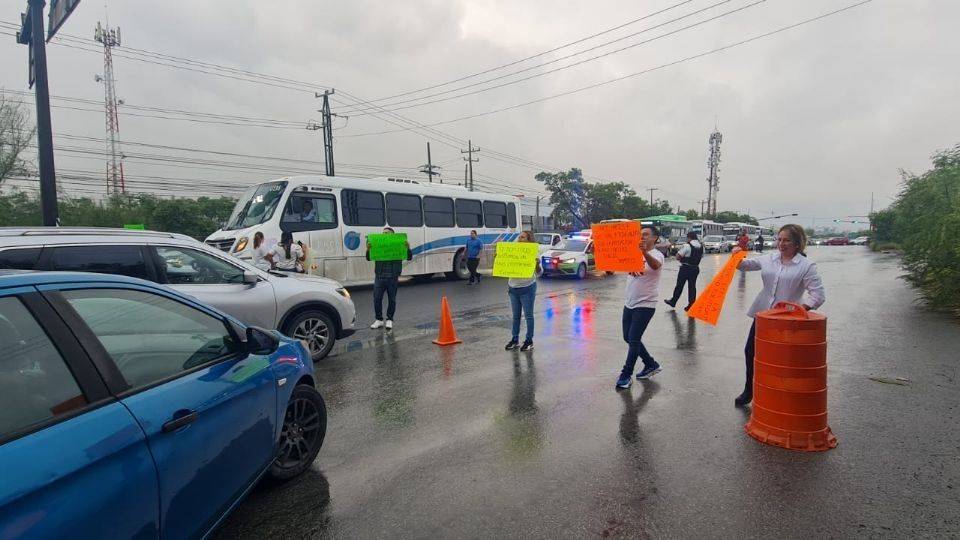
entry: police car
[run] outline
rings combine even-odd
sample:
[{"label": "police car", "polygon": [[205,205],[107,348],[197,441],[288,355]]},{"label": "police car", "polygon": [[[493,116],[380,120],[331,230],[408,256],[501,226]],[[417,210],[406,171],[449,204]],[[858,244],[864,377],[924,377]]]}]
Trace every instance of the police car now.
[{"label": "police car", "polygon": [[592,239],[580,236],[565,239],[551,249],[544,251],[541,255],[542,276],[547,277],[557,275],[575,276],[579,279],[583,279],[589,271],[595,271],[594,245]]}]

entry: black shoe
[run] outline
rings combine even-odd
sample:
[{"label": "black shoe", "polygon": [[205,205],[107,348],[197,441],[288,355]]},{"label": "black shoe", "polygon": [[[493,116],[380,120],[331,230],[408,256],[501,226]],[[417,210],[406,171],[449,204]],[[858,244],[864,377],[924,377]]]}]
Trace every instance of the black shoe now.
[{"label": "black shoe", "polygon": [[505,350],[513,350],[518,348],[518,341],[516,340],[511,339],[505,346]]},{"label": "black shoe", "polygon": [[684,307],[684,311],[689,311],[692,306],[692,304],[691,304]]},{"label": "black shoe", "polygon": [[528,351],[533,350],[534,346],[532,341],[525,341],[520,348],[521,351]]},{"label": "black shoe", "polygon": [[742,407],[752,402],[752,392],[746,392],[746,391],[736,398],[735,399],[735,406]]},{"label": "black shoe", "polygon": [[674,308],[676,307],[676,301],[668,300],[664,300],[665,303],[671,307]]}]

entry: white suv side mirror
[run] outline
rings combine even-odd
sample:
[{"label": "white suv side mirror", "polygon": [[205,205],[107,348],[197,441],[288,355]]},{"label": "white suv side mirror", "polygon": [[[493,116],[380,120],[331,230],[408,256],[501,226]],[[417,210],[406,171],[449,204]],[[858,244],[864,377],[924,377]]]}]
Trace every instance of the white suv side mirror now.
[{"label": "white suv side mirror", "polygon": [[244,271],[243,276],[243,284],[249,284],[253,285],[258,284],[259,278],[254,272]]}]

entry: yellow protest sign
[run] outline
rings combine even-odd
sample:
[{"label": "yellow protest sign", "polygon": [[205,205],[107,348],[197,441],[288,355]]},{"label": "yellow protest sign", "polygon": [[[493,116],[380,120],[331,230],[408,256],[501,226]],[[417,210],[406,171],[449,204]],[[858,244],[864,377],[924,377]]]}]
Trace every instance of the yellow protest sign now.
[{"label": "yellow protest sign", "polygon": [[516,278],[532,278],[535,272],[538,255],[538,248],[539,244],[530,242],[497,242],[493,270],[493,277]]},{"label": "yellow protest sign", "polygon": [[691,317],[701,320],[715,326],[721,313],[727,292],[732,281],[738,265],[747,255],[747,251],[741,251],[732,255],[720,271],[714,277],[703,292],[696,300],[687,313]]},{"label": "yellow protest sign", "polygon": [[640,247],[641,237],[641,230],[640,223],[636,221],[621,222],[592,225],[592,237],[595,249],[595,262],[597,270],[608,271],[643,272],[645,267],[645,259]]}]

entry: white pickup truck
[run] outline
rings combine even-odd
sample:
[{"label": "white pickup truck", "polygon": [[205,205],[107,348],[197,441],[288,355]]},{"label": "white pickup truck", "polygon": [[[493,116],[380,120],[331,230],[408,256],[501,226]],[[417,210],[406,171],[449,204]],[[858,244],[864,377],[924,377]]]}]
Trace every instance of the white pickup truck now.
[{"label": "white pickup truck", "polygon": [[535,233],[535,238],[538,244],[539,244],[538,253],[541,254],[545,251],[552,248],[557,245],[563,240],[562,235],[555,233]]}]

